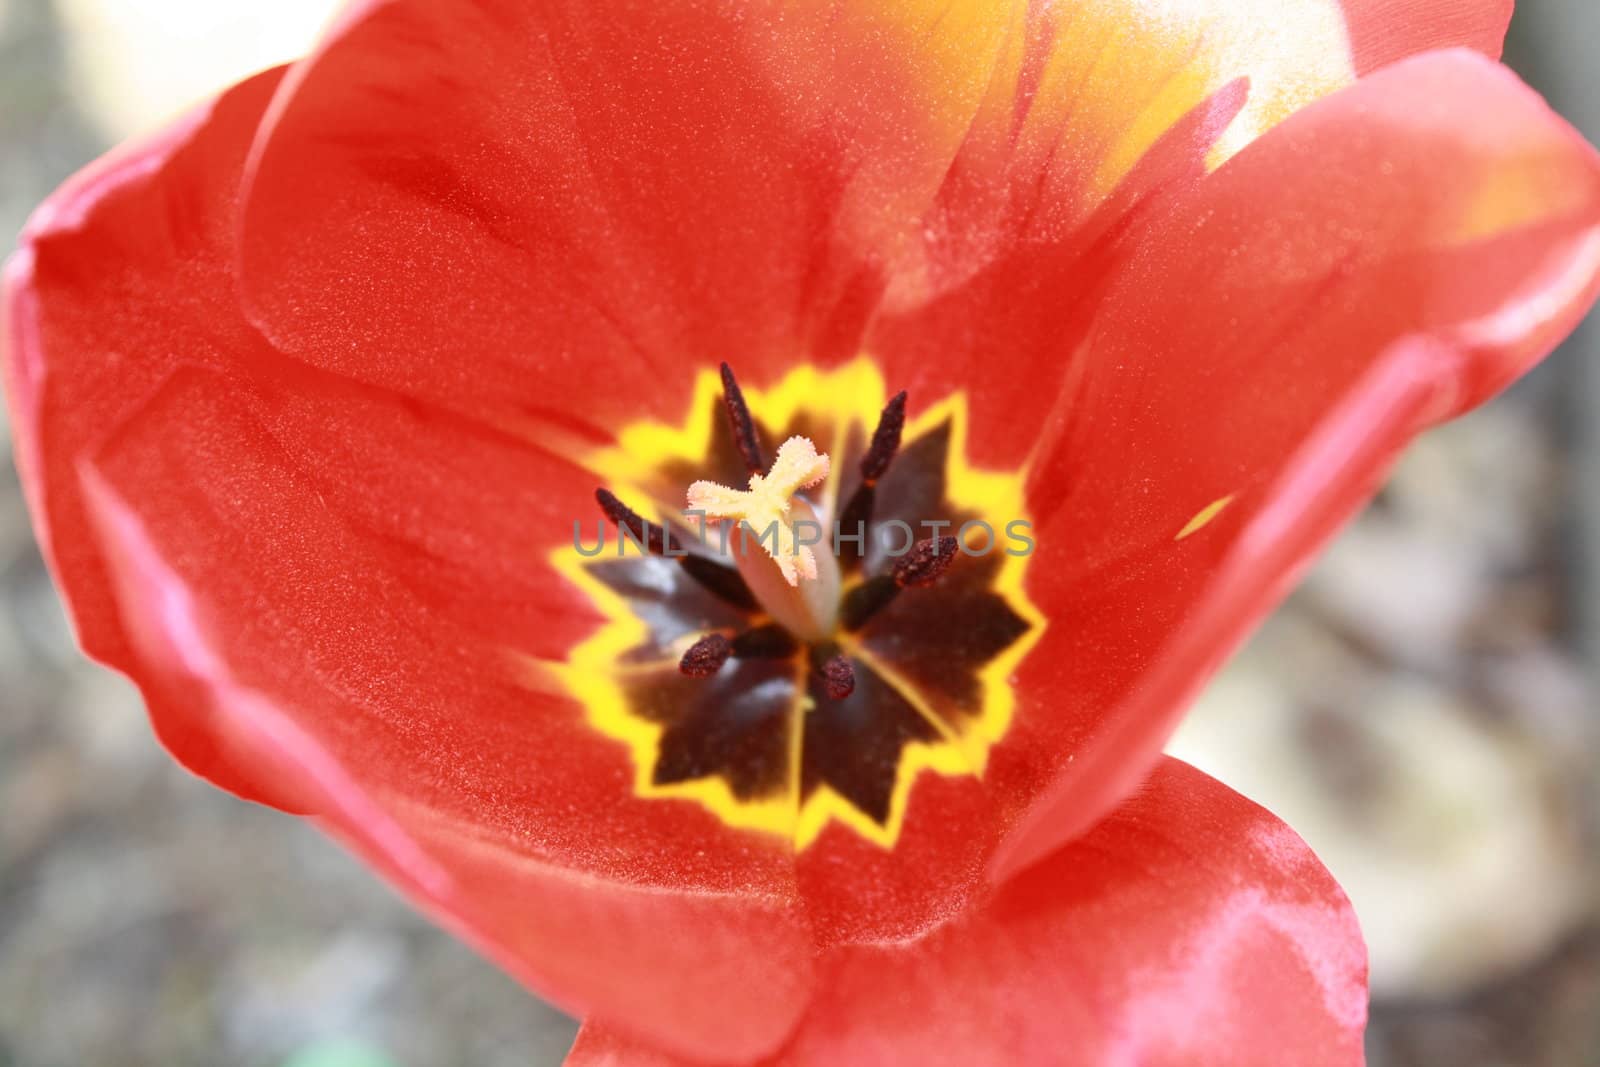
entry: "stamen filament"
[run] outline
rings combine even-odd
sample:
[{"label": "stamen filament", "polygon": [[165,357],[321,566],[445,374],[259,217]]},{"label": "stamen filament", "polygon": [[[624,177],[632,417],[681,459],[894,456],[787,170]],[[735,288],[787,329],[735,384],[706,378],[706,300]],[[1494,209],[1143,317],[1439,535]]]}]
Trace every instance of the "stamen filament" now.
[{"label": "stamen filament", "polygon": [[735,637],[732,642],[733,655],[737,658],[748,659],[775,659],[788,657],[798,650],[799,644],[784,627],[774,624],[767,624],[746,630]]},{"label": "stamen filament", "polygon": [[846,595],[840,610],[840,625],[847,631],[859,630],[872,617],[895,600],[903,589],[929,586],[938,581],[950,567],[960,546],[956,536],[946,536],[919,540],[909,552],[897,561],[889,574],[881,574],[868,579],[855,587]]}]

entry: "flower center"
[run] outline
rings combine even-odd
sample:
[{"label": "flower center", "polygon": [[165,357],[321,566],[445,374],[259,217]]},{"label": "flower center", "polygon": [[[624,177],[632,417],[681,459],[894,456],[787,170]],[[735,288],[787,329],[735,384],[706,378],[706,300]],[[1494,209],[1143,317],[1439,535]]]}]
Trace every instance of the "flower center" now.
[{"label": "flower center", "polygon": [[[721,632],[708,633],[684,652],[679,671],[692,678],[716,675],[731,657],[784,658],[809,645],[809,659],[830,699],[843,700],[855,691],[855,670],[833,639],[840,614],[841,569],[833,549],[843,542],[844,523],[835,528],[828,549],[819,554],[814,548],[826,538],[829,515],[796,494],[828,479],[831,463],[806,436],[792,436],[781,445],[768,473],[764,474],[760,437],[730,366],[723,364],[720,371],[730,429],[750,474],[747,490],[734,489],[706,479],[688,486],[686,514],[702,521],[700,536],[705,539],[704,520],[718,520],[724,553],[736,539],[735,568],[749,595],[744,594],[733,575],[722,573],[712,578],[711,565],[701,563],[697,576],[707,588],[745,607],[752,598],[784,632],[776,635],[771,624],[759,625],[731,639]],[[843,617],[847,630],[858,630],[906,587],[931,585],[946,571],[961,546],[954,536],[936,535],[916,542],[885,573],[854,586]],[[855,531],[850,540],[863,545],[869,535],[877,482],[889,467],[900,445],[907,394],[902,391],[884,408],[861,466],[860,481],[845,510]],[[637,537],[645,551],[666,555],[671,541],[665,530],[633,513],[605,489],[596,494],[607,519]]]},{"label": "flower center", "polygon": [[596,728],[633,749],[639,795],[693,799],[732,825],[784,834],[803,848],[835,822],[885,847],[893,846],[918,774],[981,775],[990,746],[1006,731],[1013,706],[1010,677],[1044,624],[1021,589],[1026,558],[1020,473],[979,472],[964,461],[965,403],[956,393],[907,422],[907,394],[888,397],[875,367],[864,359],[828,373],[801,367],[768,392],[745,396],[730,370],[701,380],[691,417],[682,428],[652,423],[625,428],[619,446],[591,458],[606,486],[595,494],[617,537],[614,552],[562,548],[553,562],[595,602],[607,624],[571,653],[559,672]]}]

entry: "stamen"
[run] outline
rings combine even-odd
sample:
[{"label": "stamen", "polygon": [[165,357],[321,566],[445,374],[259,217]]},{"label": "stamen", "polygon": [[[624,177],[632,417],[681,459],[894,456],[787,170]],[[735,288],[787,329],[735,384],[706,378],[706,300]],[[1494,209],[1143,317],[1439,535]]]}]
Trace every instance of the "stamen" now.
[{"label": "stamen", "polygon": [[826,694],[833,700],[844,700],[852,694],[856,684],[855,671],[850,661],[842,655],[835,655],[825,662],[821,669]]},{"label": "stamen", "polygon": [[[904,428],[907,393],[901,390],[883,409],[868,448],[859,465],[861,481],[840,513],[840,529],[852,534],[870,525],[875,507],[875,485],[887,470],[899,449]],[[847,570],[859,566],[866,553],[865,540],[859,543],[852,542],[853,550],[842,558],[841,562]]]},{"label": "stamen", "polygon": [[733,653],[733,645],[723,634],[711,633],[701,638],[684,653],[679,665],[680,672],[689,677],[705,678],[717,674]]},{"label": "stamen", "polygon": [[960,545],[955,535],[925,539],[917,542],[907,554],[896,562],[892,572],[896,584],[901,587],[923,587],[933,584],[947,571]]},{"label": "stamen", "polygon": [[722,634],[713,632],[702,637],[683,654],[678,669],[687,676],[699,678],[709,677],[717,673],[730,658],[743,659],[782,659],[794,654],[799,648],[799,643],[782,627],[771,623],[744,631],[730,640]]},{"label": "stamen", "polygon": [[640,516],[607,489],[597,487],[595,497],[607,519],[620,529],[626,529],[646,552],[653,555],[664,555],[667,547],[667,534],[664,528]]},{"label": "stamen", "polygon": [[732,653],[737,659],[782,659],[794,654],[799,648],[798,642],[784,627],[774,624],[767,624],[744,631],[732,640]]},{"label": "stamen", "polygon": [[724,393],[724,404],[730,421],[735,444],[750,474],[758,474],[766,468],[755,425],[729,364],[725,362],[719,366]]},{"label": "stamen", "polygon": [[731,605],[749,611],[756,610],[759,606],[758,601],[744,579],[737,570],[704,556],[692,553],[678,558],[681,568],[693,579],[710,592]]},{"label": "stamen", "polygon": [[859,584],[846,595],[840,609],[840,624],[846,631],[859,630],[874,615],[894,601],[904,588],[925,587],[938,581],[950,567],[960,546],[959,540],[953,534],[941,537],[924,539],[916,543],[909,552],[898,560],[889,574],[878,575]]},{"label": "stamen", "polygon": [[625,529],[647,553],[676,559],[688,575],[709,591],[733,606],[749,610],[757,607],[757,600],[737,570],[695,553],[668,554],[668,534],[665,528],[640,516],[607,489],[597,488],[595,497],[607,519],[620,529]]},{"label": "stamen", "polygon": [[884,475],[899,449],[905,421],[905,407],[908,393],[901,390],[888,404],[882,412],[869,447],[860,464],[860,473],[865,482],[874,483]]}]

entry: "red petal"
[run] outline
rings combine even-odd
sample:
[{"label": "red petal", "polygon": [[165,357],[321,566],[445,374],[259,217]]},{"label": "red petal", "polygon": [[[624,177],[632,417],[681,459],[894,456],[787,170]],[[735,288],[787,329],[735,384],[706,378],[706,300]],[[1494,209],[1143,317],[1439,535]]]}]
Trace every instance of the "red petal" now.
[{"label": "red petal", "polygon": [[1363,74],[1420,52],[1451,47],[1469,47],[1497,60],[1500,56],[1515,0],[1341,0],[1346,13],[1351,52],[1358,74]]},{"label": "red petal", "polygon": [[[92,444],[126,420],[180,366],[246,372],[280,445],[301,463],[323,500],[389,550],[409,586],[431,609],[451,615],[502,641],[517,633],[528,655],[555,655],[590,624],[568,588],[528,548],[529,536],[557,539],[574,516],[592,512],[590,477],[534,447],[286,362],[243,322],[228,274],[235,189],[250,138],[281,71],[248,82],[158,138],[95,165],[64,187],[35,215],[7,277],[7,369],[19,459],[43,543],[87,652],[139,677],[82,509],[75,467]],[[189,768],[238,793],[287,807],[299,807],[287,782],[267,777],[233,757],[231,740],[200,716],[152,698],[151,715],[162,740]]]},{"label": "red petal", "polygon": [[563,1063],[563,1067],[697,1067],[697,1063],[635,1041],[602,1023],[591,1020],[583,1025],[572,1048]]},{"label": "red petal", "polygon": [[[70,180],[32,217],[5,275],[5,373],[18,465],[41,544],[85,652],[104,663],[126,667],[130,648],[85,513],[75,467],[85,446],[138,407],[180,361],[203,366],[212,354],[210,346],[175,345],[154,309],[180,305],[195,322],[239,318],[227,293],[214,285],[213,265],[177,257],[174,250],[211,239],[232,210],[234,183],[210,181],[217,172],[237,171],[282,69],[252,78],[154,137],[106,156]],[[299,804],[274,776],[244,759],[216,724],[147,694],[153,725],[164,744],[189,768],[242,795],[289,808]],[[122,269],[130,256],[160,260],[156,274]],[[62,329],[76,334],[70,344],[60,345]]]},{"label": "red petal", "polygon": [[426,908],[537,989],[571,1009],[626,1019],[636,1034],[694,1053],[749,1057],[771,1048],[790,1026],[810,983],[811,940],[787,882],[788,853],[747,843],[730,856],[717,829],[693,811],[630,799],[625,761],[582,725],[576,709],[520,685],[487,648],[417,602],[384,557],[329,510],[256,416],[246,387],[210,372],[184,370],[176,375],[105,444],[87,472],[97,523],[138,657],[134,671],[148,691],[225,722],[240,748],[290,776],[337,833]]},{"label": "red petal", "polygon": [[[1069,4],[1031,4],[1026,30],[1009,38],[982,107],[888,295],[888,308],[895,315],[914,312],[933,300],[947,320],[973,322],[968,312],[982,300],[1004,306],[1048,301],[1048,316],[1060,321],[1074,299],[1092,299],[1098,251],[1153,197],[1169,186],[1189,183],[1303,105],[1354,81],[1343,10],[1336,0],[1182,0],[1153,6],[1133,0],[1083,0]],[[994,356],[976,365],[970,357],[995,335],[974,329],[973,343],[904,349],[892,331],[870,347],[895,350],[897,386],[970,381],[975,366],[992,378]],[[1061,271],[1040,274],[1040,248],[1048,248]]]},{"label": "red petal", "polygon": [[1017,682],[1027,704],[995,757],[989,784],[1026,795],[1046,777],[1054,782],[998,863],[997,874],[1016,869],[1089,823],[1133,783],[1203,678],[1277,599],[1318,545],[1367,498],[1396,451],[1423,426],[1480,402],[1522,372],[1567,333],[1594,298],[1600,261],[1600,164],[1592,150],[1508,72],[1468,52],[1436,53],[1394,65],[1291,119],[1212,176],[1145,233],[1128,269],[1075,340],[1069,388],[1034,456],[1039,551],[1030,568],[1034,598],[1053,618],[1042,642],[1024,663]]},{"label": "red petal", "polygon": [[[700,0],[666,3],[369,2],[356,5],[314,57],[297,67],[259,141],[242,242],[244,288],[262,328],[282,346],[326,367],[562,435],[648,413],[677,416],[685,397],[683,366],[732,359],[754,383],[791,361],[853,355],[893,268],[893,306],[919,303],[979,271],[1018,234],[1036,241],[1090,216],[1116,187],[1134,201],[1174,167],[1164,163],[1128,185],[1149,150],[1209,102],[1213,116],[1183,162],[1223,158],[1302,105],[1354,78],[1338,0],[1265,0],[1182,4],[1156,18],[1129,0],[1062,5],[851,2],[812,9],[770,2],[732,8]],[[582,416],[547,397],[586,394]]]},{"label": "red petal", "polygon": [[596,6],[584,0],[360,3],[285,87],[257,146],[241,246],[245,294],[265,331],[288,350],[322,366],[553,435],[653,415],[681,418],[694,367],[727,358],[756,384],[798,359],[854,355],[862,322],[878,297],[888,256],[928,203],[976,107],[1013,16],[1006,6],[886,5],[860,0],[822,6],[633,0]]},{"label": "red petal", "polygon": [[[829,955],[817,997],[793,1038],[771,1064],[899,1063],[967,1065],[981,1063],[1056,1063],[1262,1067],[1360,1065],[1366,1009],[1366,960],[1355,918],[1343,893],[1299,838],[1271,815],[1193,768],[1169,758],[1139,792],[1093,830],[1003,888],[985,906],[910,944],[845,947]],[[567,1061],[568,1067],[674,1064],[673,1058],[631,1044],[599,1022],[588,1023]]]},{"label": "red petal", "polygon": [[920,244],[897,277],[868,348],[887,359],[894,385],[924,396],[984,380],[973,447],[997,467],[1021,462],[1065,381],[1064,339],[1084,329],[1121,261],[1129,233],[1138,231],[1156,208],[1295,111],[1350,84],[1357,74],[1425,50],[1461,43],[1498,56],[1510,10],[1509,0],[1318,0],[1176,3],[1155,18],[1130,13],[1126,0],[1097,0],[1036,9],[1025,37],[1012,39],[986,101],[946,179]]},{"label": "red petal", "polygon": [[[704,1051],[770,1047],[792,1019],[809,979],[809,937],[796,907],[788,850],[729,830],[694,806],[636,799],[626,752],[587,726],[578,707],[552,692],[534,661],[559,655],[593,624],[575,594],[543,565],[542,549],[593,507],[587,475],[511,435],[286,360],[247,326],[233,298],[229,217],[248,138],[272,85],[267,78],[230,93],[201,118],[75,181],[37,215],[8,279],[7,365],[20,457],[45,543],[87,646],[140,684],[163,742],[190,768],[248,797],[329,815],[334,831],[515,972],[576,1010],[606,1010],[625,997],[645,1033]],[[78,470],[98,454],[102,538],[92,536]],[[743,1002],[733,1028],[710,1006]],[[263,717],[293,744],[261,741]],[[442,872],[446,893],[413,868]],[[342,784],[331,799],[323,778],[336,772]],[[199,667],[188,657],[202,638],[206,653]],[[105,557],[122,569],[120,596]]]},{"label": "red petal", "polygon": [[[1258,12],[1189,9],[1139,35],[1126,3],[1088,4],[1067,21],[1045,8],[845,3],[814,17],[788,4],[729,11],[698,2],[575,8],[568,4],[373,3],[358,5],[282,90],[256,145],[241,239],[243,289],[267,335],[311,364],[423,398],[554,444],[574,435],[598,439],[624,418],[679,415],[693,364],[726,356],[758,382],[791,361],[851,355],[888,270],[924,232],[918,219],[964,150],[958,178],[992,184],[982,153],[995,136],[1014,150],[998,182],[1035,197],[1102,195],[1157,137],[1172,150],[1136,169],[1123,200],[1178,173],[1191,174],[1244,106],[1234,141],[1349,77],[1338,8],[1328,0],[1267,4]],[[974,781],[920,781],[909,843],[891,856],[838,830],[800,860],[799,878],[823,937],[904,936],[958,907],[979,877],[997,825]],[[925,362],[935,372],[955,365],[954,354]],[[1269,11],[1275,33],[1260,33],[1255,17]],[[1256,97],[1246,102],[1242,77],[1256,78]]]},{"label": "red petal", "polygon": [[[123,572],[125,602],[108,595],[105,566],[96,556],[79,569],[81,591],[69,590],[87,634],[95,626],[122,644],[102,653],[141,679],[159,720],[179,725],[173,745],[195,765],[237,789],[284,803],[289,792],[311,805],[326,805],[328,792],[306,764],[338,768],[354,785],[334,792],[355,810],[376,812],[371,830],[336,826],[362,848],[386,856],[389,818],[424,860],[391,865],[392,876],[420,884],[430,881],[408,871],[431,864],[468,887],[447,904],[434,904],[496,946],[521,972],[552,984],[577,1006],[606,1009],[617,994],[608,970],[629,963],[618,941],[601,942],[591,972],[571,973],[583,960],[551,963],[542,927],[520,924],[522,911],[493,892],[496,884],[519,885],[507,870],[574,865],[599,885],[596,907],[655,902],[676,918],[662,921],[661,941],[640,948],[655,972],[666,975],[703,925],[735,944],[774,915],[770,957],[798,985],[793,897],[782,856],[686,806],[631,798],[630,768],[617,748],[586,729],[571,703],[515,685],[499,661],[482,654],[483,637],[513,634],[521,652],[554,655],[586,621],[572,611],[573,592],[553,587],[537,563],[518,571],[519,536],[555,515],[571,518],[578,481],[548,450],[525,441],[528,421],[549,439],[603,434],[622,410],[679,413],[682,398],[661,382],[688,384],[681,363],[742,337],[755,337],[752,358],[775,365],[801,352],[826,358],[861,314],[866,293],[911,206],[930,195],[938,165],[953,151],[961,121],[937,124],[910,152],[887,151],[882,174],[848,167],[876,159],[887,127],[919,111],[908,105],[885,107],[869,93],[845,112],[854,123],[835,131],[858,155],[841,162],[811,141],[783,139],[828,128],[817,119],[755,131],[778,135],[754,159],[831,161],[823,182],[797,201],[736,167],[735,149],[751,149],[752,132],[734,125],[732,134],[698,139],[707,114],[729,121],[767,111],[694,97],[707,70],[645,72],[689,82],[679,87],[707,107],[664,117],[595,79],[605,48],[639,46],[579,20],[556,29],[580,74],[586,117],[599,116],[604,144],[546,144],[556,160],[533,177],[515,152],[487,170],[502,179],[486,202],[477,196],[478,162],[450,124],[484,104],[482,93],[429,85],[427,96],[455,102],[431,132],[441,138],[438,154],[396,154],[418,112],[384,112],[381,97],[358,113],[393,144],[348,127],[329,131],[316,125],[336,121],[364,78],[459,68],[477,74],[472,44],[433,64],[394,65],[392,48],[420,49],[424,60],[456,40],[452,33],[398,42],[384,36],[430,15],[393,4],[353,23],[319,61],[303,68],[305,85],[280,99],[275,136],[261,146],[257,178],[268,218],[303,242],[282,246],[271,229],[259,231],[261,267],[296,270],[259,290],[276,335],[305,345],[307,358],[369,381],[385,382],[391,393],[286,362],[233,315],[227,223],[242,139],[255,124],[255,109],[241,122],[212,121],[230,132],[226,151],[201,138],[192,152],[174,152],[165,140],[102,185],[86,178],[35,236],[14,269],[7,336],[13,349],[12,388],[36,497],[58,496],[44,505],[59,555],[86,541],[81,502],[60,517],[75,465],[100,433],[139,408],[103,460],[102,517]],[[754,981],[726,959],[682,992],[646,974],[639,1025],[683,1046],[733,1052],[769,1045],[794,1010],[794,984]],[[1122,659],[1102,655],[1087,664],[1123,687],[1145,653],[1136,643],[1185,609],[1192,585],[1163,583],[1159,567],[1146,587],[1112,589],[1099,604],[1083,598],[1103,628],[1080,631],[1116,652],[1118,607],[1147,608]],[[1171,699],[1100,740],[1096,784],[1055,799],[1085,819],[1101,811],[1149,757],[1149,737],[1163,732]],[[1502,293],[1478,302],[1505,312],[1479,322],[1484,388],[1515,368],[1504,347],[1549,312],[1543,287],[1516,305]],[[917,897],[925,869],[911,859],[943,849],[924,834],[892,859],[873,854],[893,871],[861,907],[896,914]],[[180,643],[159,608],[175,597],[206,632],[222,683],[192,666],[175,670]],[[1176,128],[1183,149],[1153,170],[1192,177],[1198,150],[1237,104],[1224,89],[1212,112],[1191,113],[1194,129]],[[1269,598],[1229,570],[1232,598],[1205,601],[1225,632]],[[1198,638],[1162,660],[1179,692],[1227,642]],[[727,1033],[678,995],[747,997],[746,1027]],[[261,746],[252,732],[259,702],[311,739],[305,745]],[[665,181],[684,201],[656,218],[624,180],[637,172]],[[605,202],[573,193],[545,212],[569,170],[601,163]],[[821,74],[755,48],[783,95]],[[1325,520],[1281,536],[1269,522],[1260,559],[1281,547],[1294,560]],[[1003,774],[1001,794],[1012,797],[1040,789],[1057,765],[1026,760],[1010,771],[1027,790],[1012,790]],[[1306,499],[1346,508],[1345,489],[1317,498],[1333,460],[1306,461]],[[648,39],[654,61],[701,48],[684,27]],[[642,315],[642,346],[590,304],[619,302]],[[526,245],[501,247],[491,237],[505,218],[536,221]],[[959,838],[955,865],[973,882],[987,840]],[[729,62],[715,39],[695,61],[736,81],[749,72]],[[647,153],[633,142],[659,132],[634,129],[638,115],[652,114],[671,136]],[[985,330],[1022,349],[1027,336],[1000,318],[974,318]],[[928,779],[908,824],[940,825],[924,796],[951,783]],[[309,190],[292,168],[340,167],[337,180]],[[489,862],[464,855],[460,838],[468,825],[484,835]],[[684,190],[703,179],[698,166],[720,180],[721,205]],[[669,887],[663,891],[612,891],[609,879],[638,878]],[[1535,227],[1528,247],[1515,246],[1522,267],[1551,247]],[[1103,554],[1059,569],[1063,585],[1105,562]],[[334,219],[310,219],[312,193],[332,193]],[[1375,389],[1373,396],[1422,403],[1434,390]],[[899,52],[867,44],[844,63],[858,75],[867,58]],[[226,374],[184,371],[153,357],[178,352],[188,366],[227,367]],[[1184,247],[1181,222],[1159,231],[1151,247]],[[749,305],[728,301],[723,283],[750,280]],[[1072,695],[1050,674],[1059,656],[1044,657],[1046,696]],[[822,246],[793,242],[816,232],[819,210],[833,228]],[[597,249],[569,290],[560,268]],[[1275,588],[1290,562],[1261,567],[1259,580]],[[395,392],[446,401],[456,410],[396,401]],[[382,234],[363,251],[368,234],[336,228],[354,218]],[[887,190],[906,192],[883,216],[871,206]],[[989,424],[1016,438],[1015,422],[993,407]],[[85,201],[105,193],[105,209],[87,226]],[[141,642],[137,657],[123,636],[120,607]],[[529,311],[510,320],[493,317],[500,300]],[[193,452],[168,456],[171,441],[193,436]],[[567,121],[562,95],[535,97]],[[1185,573],[1207,577],[1216,560],[1207,556]],[[1076,506],[1039,497],[1067,521]],[[313,92],[318,71],[331,70],[325,96]],[[656,372],[641,372],[642,357],[663,353]],[[1107,544],[1127,531],[1086,528]],[[342,71],[330,56],[348,49],[353,67]],[[1068,746],[1042,744],[1039,754],[1059,759]],[[56,420],[57,405],[94,418]],[[531,249],[538,269],[530,281],[521,256]],[[394,263],[395,248],[431,258]],[[1551,273],[1587,282],[1587,273],[1552,267]],[[119,402],[95,407],[95,385]],[[1377,466],[1357,448],[1357,474]],[[1047,830],[1018,856],[1051,844]],[[371,795],[371,810],[351,799],[357,788]],[[1257,514],[1244,498],[1229,517]],[[1378,433],[1380,453],[1402,434]],[[105,353],[138,352],[137,360],[108,360]],[[186,232],[191,219],[203,222],[201,240]],[[289,321],[306,308],[327,318]],[[481,27],[497,48],[502,27]],[[270,199],[274,180],[294,195]],[[957,115],[976,98],[958,91]],[[836,896],[834,924],[851,903]],[[494,416],[492,427],[459,416]],[[592,815],[596,824],[577,823],[571,813]]]}]

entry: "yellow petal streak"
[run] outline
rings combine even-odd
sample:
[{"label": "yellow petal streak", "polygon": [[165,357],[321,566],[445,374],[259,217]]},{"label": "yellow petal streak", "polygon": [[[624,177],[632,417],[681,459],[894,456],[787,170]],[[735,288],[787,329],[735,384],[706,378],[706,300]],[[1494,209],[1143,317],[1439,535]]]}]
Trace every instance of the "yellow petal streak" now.
[{"label": "yellow petal streak", "polygon": [[1354,81],[1342,9],[1336,0],[1084,0],[1043,9],[1051,44],[1018,149],[1050,156],[1056,193],[1076,194],[1082,213],[1099,203],[1138,163],[1162,135],[1224,87],[1242,78],[1248,82],[1247,102],[1214,147],[1207,161],[1213,168],[1304,105]]},{"label": "yellow petal streak", "polygon": [[1190,519],[1188,523],[1176,535],[1175,540],[1182,540],[1198,532],[1212,522],[1232,501],[1234,497],[1230,494],[1209,504]]}]

